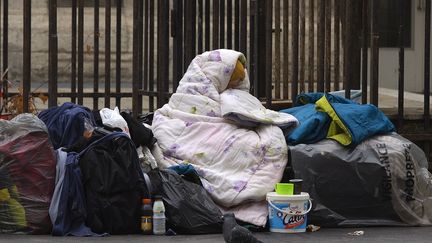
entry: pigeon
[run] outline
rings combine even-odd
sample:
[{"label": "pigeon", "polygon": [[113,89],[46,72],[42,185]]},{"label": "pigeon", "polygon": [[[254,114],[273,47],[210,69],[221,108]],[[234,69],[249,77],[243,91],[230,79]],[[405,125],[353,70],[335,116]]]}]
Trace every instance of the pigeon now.
[{"label": "pigeon", "polygon": [[237,224],[235,217],[233,213],[228,213],[223,216],[224,221],[223,226],[223,233],[224,239],[226,243],[262,243],[262,242],[255,238],[251,232],[247,229]]}]

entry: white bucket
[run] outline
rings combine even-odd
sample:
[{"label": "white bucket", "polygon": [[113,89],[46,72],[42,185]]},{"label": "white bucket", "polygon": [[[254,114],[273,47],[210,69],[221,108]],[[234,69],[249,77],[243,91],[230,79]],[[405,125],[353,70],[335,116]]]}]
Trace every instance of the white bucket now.
[{"label": "white bucket", "polygon": [[280,195],[275,192],[268,192],[266,198],[268,202],[270,232],[288,233],[305,232],[307,224],[307,213],[311,210],[312,206],[312,202],[310,200],[309,194],[305,192],[297,195]]}]

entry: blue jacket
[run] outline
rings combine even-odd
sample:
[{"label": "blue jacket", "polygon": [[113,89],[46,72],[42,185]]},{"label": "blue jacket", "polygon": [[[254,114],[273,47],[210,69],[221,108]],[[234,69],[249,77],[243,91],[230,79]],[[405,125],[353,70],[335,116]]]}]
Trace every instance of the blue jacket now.
[{"label": "blue jacket", "polygon": [[88,121],[89,125],[94,126],[95,122],[92,114],[88,108],[68,102],[67,102],[59,107],[53,107],[48,109],[41,112],[38,116],[46,125],[48,129],[51,141],[55,150],[61,147],[68,147],[74,144],[79,138],[83,136],[84,131],[86,130],[85,125],[85,121]]},{"label": "blue jacket", "polygon": [[311,93],[307,94],[302,94],[297,97],[296,105],[301,105],[288,109],[282,110],[281,112],[289,113],[297,118],[301,124],[286,136],[286,140],[289,145],[304,143],[308,144],[315,143],[325,138],[331,138],[346,146],[351,145],[355,146],[373,135],[391,133],[395,128],[391,122],[376,106],[369,104],[361,105],[347,99],[329,94],[317,93]]}]

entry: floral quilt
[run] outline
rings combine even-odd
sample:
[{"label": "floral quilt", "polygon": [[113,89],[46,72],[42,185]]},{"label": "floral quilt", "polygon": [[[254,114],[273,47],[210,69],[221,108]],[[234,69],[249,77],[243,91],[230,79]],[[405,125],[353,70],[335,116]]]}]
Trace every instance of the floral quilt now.
[{"label": "floral quilt", "polygon": [[234,87],[227,89],[237,59],[245,63],[246,59],[241,53],[230,50],[216,50],[201,54],[194,58],[180,82],[176,91],[171,97],[168,103],[155,112],[152,127],[154,135],[158,142],[153,152],[161,168],[177,164],[188,163],[193,164],[201,178],[203,185],[216,203],[226,211],[235,211],[237,218],[257,225],[265,225],[267,218],[267,209],[264,201],[267,193],[273,190],[275,183],[279,182],[281,178],[288,159],[286,142],[281,127],[288,128],[298,126],[298,120],[291,115],[277,112],[264,108],[258,100],[248,92],[250,83],[246,72],[245,78]]}]

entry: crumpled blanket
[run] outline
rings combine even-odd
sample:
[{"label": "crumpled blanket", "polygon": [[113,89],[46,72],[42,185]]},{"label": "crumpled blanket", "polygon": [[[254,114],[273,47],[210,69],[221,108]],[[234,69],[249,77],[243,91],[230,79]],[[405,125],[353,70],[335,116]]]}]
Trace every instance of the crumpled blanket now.
[{"label": "crumpled blanket", "polygon": [[[152,127],[154,135],[158,142],[152,152],[162,168],[184,163],[193,164],[201,178],[204,187],[216,203],[226,211],[235,211],[237,218],[256,225],[264,226],[267,219],[268,210],[263,202],[267,193],[273,190],[275,183],[279,182],[288,159],[285,138],[280,127],[287,129],[295,127],[298,123],[297,119],[291,115],[265,109],[258,100],[249,93],[249,79],[246,72],[245,78],[232,88],[226,89],[237,60],[245,62],[245,57],[241,53],[230,50],[216,50],[201,54],[194,58],[180,82],[176,92],[171,96],[169,103],[155,112]],[[252,205],[255,203],[262,206],[257,208]],[[246,203],[252,206],[245,207]]]},{"label": "crumpled blanket", "polygon": [[289,145],[294,145],[303,143],[308,144],[312,144],[320,141],[325,138],[333,139],[345,146],[354,146],[359,144],[366,139],[379,134],[387,134],[394,131],[395,127],[382,111],[372,104],[366,104],[362,105],[341,97],[329,94],[317,93],[308,93],[297,96],[296,107],[280,111],[286,113],[293,115],[300,121],[300,125],[296,129],[286,133],[286,140]]}]

